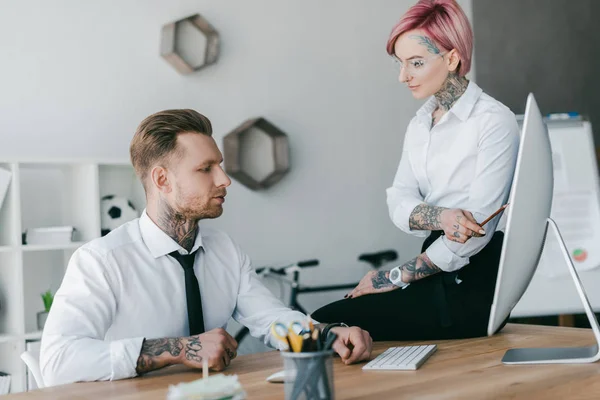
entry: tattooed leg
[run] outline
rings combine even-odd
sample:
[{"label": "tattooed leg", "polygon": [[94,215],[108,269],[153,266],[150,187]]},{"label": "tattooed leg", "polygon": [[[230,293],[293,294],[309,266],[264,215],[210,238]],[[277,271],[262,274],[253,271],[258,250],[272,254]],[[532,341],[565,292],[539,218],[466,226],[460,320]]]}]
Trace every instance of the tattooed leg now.
[{"label": "tattooed leg", "polygon": [[431,206],[424,203],[414,208],[409,217],[409,227],[413,230],[441,230],[441,213],[447,209],[443,207]]}]

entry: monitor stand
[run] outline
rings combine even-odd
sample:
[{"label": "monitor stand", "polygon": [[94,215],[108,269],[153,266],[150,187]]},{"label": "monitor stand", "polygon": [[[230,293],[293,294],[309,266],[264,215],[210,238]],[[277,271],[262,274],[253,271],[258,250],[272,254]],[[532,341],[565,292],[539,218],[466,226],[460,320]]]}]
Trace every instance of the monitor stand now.
[{"label": "monitor stand", "polygon": [[600,337],[600,330],[598,322],[590,304],[573,263],[570,257],[558,227],[553,219],[547,218],[546,233],[547,235],[548,225],[552,227],[557,239],[566,263],[571,275],[593,331],[596,343],[592,346],[588,347],[546,348],[525,348],[511,349],[506,352],[502,360],[503,364],[524,364],[573,363],[591,363],[600,360],[600,353],[599,349]]}]

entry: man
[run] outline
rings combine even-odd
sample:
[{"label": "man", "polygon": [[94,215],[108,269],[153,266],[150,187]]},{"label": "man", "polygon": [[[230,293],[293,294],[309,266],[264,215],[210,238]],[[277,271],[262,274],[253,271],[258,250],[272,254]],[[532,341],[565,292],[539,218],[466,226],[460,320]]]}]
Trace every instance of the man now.
[{"label": "man", "polygon": [[[221,167],[222,156],[212,136],[211,123],[206,117],[192,110],[169,110],[149,116],[139,126],[130,146],[131,161],[145,189],[147,207],[140,218],[122,225],[104,237],[91,241],[76,251],[70,261],[61,286],[57,293],[43,333],[40,360],[42,373],[46,386],[82,381],[113,380],[132,377],[173,364],[181,364],[200,369],[205,358],[213,370],[222,371],[236,356],[237,342],[223,329],[231,317],[248,327],[253,336],[264,338],[266,344],[276,345],[268,330],[274,321],[288,323],[307,318],[302,314],[287,308],[260,283],[247,256],[227,234],[197,225],[201,219],[218,217],[222,214],[227,188],[231,182]],[[338,336],[333,348],[347,365],[370,357],[372,341],[369,334],[358,327],[332,327]]]}]

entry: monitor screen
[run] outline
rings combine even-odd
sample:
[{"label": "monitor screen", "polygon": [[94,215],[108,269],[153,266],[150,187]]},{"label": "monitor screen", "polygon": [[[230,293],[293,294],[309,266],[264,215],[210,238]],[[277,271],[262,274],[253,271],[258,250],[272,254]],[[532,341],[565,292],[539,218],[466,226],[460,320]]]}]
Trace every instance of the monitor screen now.
[{"label": "monitor screen", "polygon": [[500,327],[525,292],[535,272],[544,244],[547,223],[550,213],[553,195],[553,171],[551,147],[546,125],[532,93],[528,95],[515,172],[512,184],[506,216],[506,225],[494,297],[488,327],[488,335],[493,335]]}]

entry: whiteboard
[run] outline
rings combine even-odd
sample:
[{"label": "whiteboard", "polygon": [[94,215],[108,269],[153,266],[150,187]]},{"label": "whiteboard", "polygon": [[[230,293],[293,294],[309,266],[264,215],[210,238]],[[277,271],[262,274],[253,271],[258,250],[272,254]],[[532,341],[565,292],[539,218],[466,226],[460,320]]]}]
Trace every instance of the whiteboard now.
[{"label": "whiteboard", "polygon": [[[600,311],[600,191],[597,162],[590,121],[569,119],[562,121],[546,120],[553,154],[554,174],[554,191],[551,215],[558,225],[570,255],[579,274],[594,310]],[[583,308],[553,233],[549,232],[537,270],[527,290],[510,315],[513,317],[584,313]]]}]

